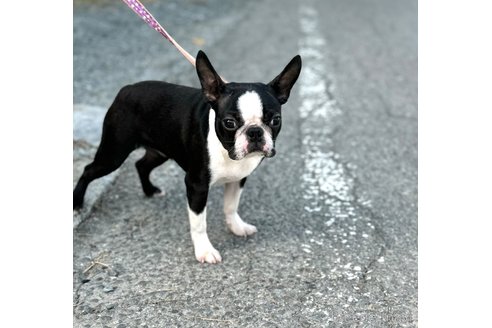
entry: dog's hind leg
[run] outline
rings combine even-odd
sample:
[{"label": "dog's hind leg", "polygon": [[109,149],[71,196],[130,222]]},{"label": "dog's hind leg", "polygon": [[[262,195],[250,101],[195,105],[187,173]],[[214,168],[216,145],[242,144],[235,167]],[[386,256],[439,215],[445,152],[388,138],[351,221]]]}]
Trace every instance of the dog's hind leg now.
[{"label": "dog's hind leg", "polygon": [[162,193],[160,189],[152,184],[149,178],[151,171],[155,168],[167,161],[169,158],[165,156],[161,153],[151,148],[147,148],[145,155],[141,159],[136,162],[135,166],[136,166],[143,190],[146,196],[150,197],[156,194]]},{"label": "dog's hind leg", "polygon": [[130,137],[124,138],[116,135],[111,127],[104,125],[101,142],[95,156],[94,161],[86,166],[83,173],[78,182],[73,192],[73,208],[76,209],[82,207],[85,193],[89,184],[94,180],[109,174],[119,168],[128,156],[136,147],[134,140]]}]

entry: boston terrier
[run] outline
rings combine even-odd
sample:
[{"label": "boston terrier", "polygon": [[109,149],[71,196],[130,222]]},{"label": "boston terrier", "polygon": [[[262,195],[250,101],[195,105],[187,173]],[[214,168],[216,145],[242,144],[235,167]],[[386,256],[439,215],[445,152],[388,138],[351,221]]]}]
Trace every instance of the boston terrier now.
[{"label": "boston terrier", "polygon": [[119,92],[104,119],[102,137],[93,162],[86,166],[73,192],[73,209],[80,208],[89,183],[116,170],[133,150],[139,147],[147,149],[145,155],[135,163],[145,196],[151,196],[162,192],[149,181],[150,171],[172,158],[186,173],[185,180],[187,193],[189,222],[196,259],[200,262],[217,263],[222,261],[221,255],[212,245],[207,235],[206,208],[209,188],[214,185],[224,185],[224,211],[226,224],[232,233],[239,236],[252,235],[257,231],[256,227],[243,221],[237,213],[240,196],[247,178],[265,157],[275,156],[275,141],[281,128],[281,106],[287,102],[290,92],[300,73],[301,67],[301,56],[295,56],[278,76],[269,83],[226,83],[219,76],[204,53],[199,51],[196,60],[196,69],[202,88],[198,89],[159,81],[146,81],[123,87]]}]

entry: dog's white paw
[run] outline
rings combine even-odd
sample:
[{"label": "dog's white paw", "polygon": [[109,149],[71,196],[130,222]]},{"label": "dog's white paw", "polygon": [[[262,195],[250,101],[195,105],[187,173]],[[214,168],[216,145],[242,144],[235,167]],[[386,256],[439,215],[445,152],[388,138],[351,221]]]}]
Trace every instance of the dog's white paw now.
[{"label": "dog's white paw", "polygon": [[220,263],[222,260],[220,253],[210,244],[208,245],[197,245],[195,248],[195,255],[197,260],[201,263],[208,263],[213,264]]},{"label": "dog's white paw", "polygon": [[257,232],[257,228],[253,225],[247,223],[242,220],[239,216],[240,215],[235,214],[235,215],[230,217],[226,217],[226,222],[227,226],[232,233],[238,236],[247,236],[252,235]]}]

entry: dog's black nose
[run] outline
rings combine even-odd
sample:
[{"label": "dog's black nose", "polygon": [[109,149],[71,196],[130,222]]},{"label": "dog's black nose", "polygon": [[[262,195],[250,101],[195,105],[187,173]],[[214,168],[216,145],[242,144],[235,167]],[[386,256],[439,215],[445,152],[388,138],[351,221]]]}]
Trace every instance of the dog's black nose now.
[{"label": "dog's black nose", "polygon": [[250,127],[246,132],[247,135],[251,141],[260,141],[264,133],[263,129],[259,127],[255,126],[254,127]]}]

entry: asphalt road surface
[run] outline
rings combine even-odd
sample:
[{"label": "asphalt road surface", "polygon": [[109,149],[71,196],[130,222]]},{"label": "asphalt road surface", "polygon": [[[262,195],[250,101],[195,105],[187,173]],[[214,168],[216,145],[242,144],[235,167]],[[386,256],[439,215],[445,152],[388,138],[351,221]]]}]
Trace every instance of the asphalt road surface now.
[{"label": "asphalt road surface", "polygon": [[[195,260],[189,230],[183,172],[170,161],[153,172],[152,179],[167,194],[163,197],[145,198],[133,164],[141,153],[135,152],[100,192],[82,218],[74,212],[73,255],[73,327],[417,327],[417,2],[400,0],[332,1],[256,0],[250,1],[176,0],[143,2],[153,14],[191,54],[203,49],[221,76],[230,81],[271,81],[296,53],[303,57],[303,71],[283,112],[283,126],[277,142],[277,156],[264,161],[247,181],[240,205],[241,217],[258,228],[258,233],[250,238],[235,237],[226,229],[222,212],[222,187],[212,189],[208,204],[208,235],[221,254],[224,261],[219,265],[200,264]],[[74,183],[82,166],[88,164],[97,145],[99,121],[121,86],[143,80],[155,79],[199,87],[194,68],[166,41],[119,1],[74,1],[74,127],[80,126],[78,111],[86,114],[86,134],[74,137]],[[95,194],[96,187],[90,185],[87,197]]]}]

